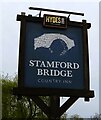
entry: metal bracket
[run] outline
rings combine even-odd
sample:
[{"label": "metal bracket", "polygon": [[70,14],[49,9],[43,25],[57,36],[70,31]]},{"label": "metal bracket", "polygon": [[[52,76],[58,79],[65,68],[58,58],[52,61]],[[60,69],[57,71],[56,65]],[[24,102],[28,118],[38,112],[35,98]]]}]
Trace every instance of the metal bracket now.
[{"label": "metal bracket", "polygon": [[41,17],[41,13],[42,11],[39,12],[39,17]]},{"label": "metal bracket", "polygon": [[34,10],[45,11],[51,12],[62,13],[67,14],[71,15],[69,14],[77,15],[84,16],[84,13],[80,13],[67,11],[56,10],[50,9],[41,8],[35,7],[29,7],[30,10]]}]

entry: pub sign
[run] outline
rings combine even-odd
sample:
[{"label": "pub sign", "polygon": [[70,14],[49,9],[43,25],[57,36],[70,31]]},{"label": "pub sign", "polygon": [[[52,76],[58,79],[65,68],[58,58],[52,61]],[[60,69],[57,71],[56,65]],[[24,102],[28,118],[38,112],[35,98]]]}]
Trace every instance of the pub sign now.
[{"label": "pub sign", "polygon": [[[18,87],[22,88],[41,89],[52,89],[79,90],[89,90],[89,69],[88,44],[87,33],[87,29],[89,29],[91,24],[90,23],[86,23],[86,19],[81,21],[83,22],[71,21],[67,18],[62,16],[50,15],[44,15],[44,17],[34,17],[30,15],[26,16],[27,15],[17,15],[17,20],[22,22],[21,23],[20,43],[19,56],[19,60],[18,83]],[[46,19],[47,16],[47,21]]]}]

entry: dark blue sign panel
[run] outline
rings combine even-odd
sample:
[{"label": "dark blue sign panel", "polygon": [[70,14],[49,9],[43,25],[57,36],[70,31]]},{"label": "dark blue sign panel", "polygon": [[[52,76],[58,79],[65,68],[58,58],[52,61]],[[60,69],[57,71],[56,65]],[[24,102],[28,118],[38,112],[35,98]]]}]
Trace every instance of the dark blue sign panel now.
[{"label": "dark blue sign panel", "polygon": [[38,22],[37,23],[31,22],[27,22],[26,27],[25,47],[24,66],[24,85],[25,87],[38,88],[55,88],[74,89],[84,89],[84,81],[83,56],[83,42],[82,27],[74,27],[68,26],[67,29],[63,29],[49,28],[43,27],[42,23]]}]

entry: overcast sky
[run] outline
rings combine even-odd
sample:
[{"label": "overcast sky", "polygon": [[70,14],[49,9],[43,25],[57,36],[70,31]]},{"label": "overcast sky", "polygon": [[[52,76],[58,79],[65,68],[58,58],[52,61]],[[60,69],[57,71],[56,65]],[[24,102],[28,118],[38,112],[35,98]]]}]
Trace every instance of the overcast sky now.
[{"label": "overcast sky", "polygon": [[19,44],[20,26],[20,22],[16,21],[16,18],[17,14],[21,14],[21,12],[26,12],[26,15],[31,14],[34,16],[39,12],[37,11],[30,11],[28,8],[32,6],[33,7],[38,7],[54,9],[70,11],[75,12],[79,12],[84,13],[84,17],[80,16],[75,16],[71,15],[70,19],[73,20],[82,21],[82,19],[86,19],[88,23],[91,23],[91,27],[88,31],[89,49],[90,70],[90,76],[91,86],[90,88],[95,91],[95,98],[91,99],[90,98],[90,102],[84,102],[84,100],[80,98],[67,112],[69,115],[76,114],[86,118],[91,116],[92,115],[96,114],[94,113],[99,113],[99,2],[97,2],[97,0],[87,0],[81,2],[78,0],[79,1],[69,0],[51,0],[46,2],[45,0],[36,0],[36,2],[29,2],[26,0],[17,0],[13,0],[13,2],[10,0],[3,0],[3,2],[0,2],[0,26],[0,60],[3,62],[0,62],[0,74],[5,74],[5,76],[8,72],[9,76],[11,76],[18,72],[18,58]]}]

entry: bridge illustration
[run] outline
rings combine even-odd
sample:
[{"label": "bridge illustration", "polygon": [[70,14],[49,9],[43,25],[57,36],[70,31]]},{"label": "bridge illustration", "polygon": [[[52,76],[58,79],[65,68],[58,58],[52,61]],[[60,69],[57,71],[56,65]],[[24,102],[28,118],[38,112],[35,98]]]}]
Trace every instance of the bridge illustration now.
[{"label": "bridge illustration", "polygon": [[[75,41],[71,39],[65,35],[57,33],[47,33],[45,34],[44,34],[34,39],[34,47],[35,51],[36,49],[41,47],[45,48],[49,48],[50,52],[51,50],[51,45],[55,40],[59,39],[63,41],[63,43],[64,41],[68,49],[66,49],[65,45],[64,48],[61,54],[61,55],[65,54],[68,50],[75,46],[74,42]],[[63,46],[62,42],[61,43]]]}]

